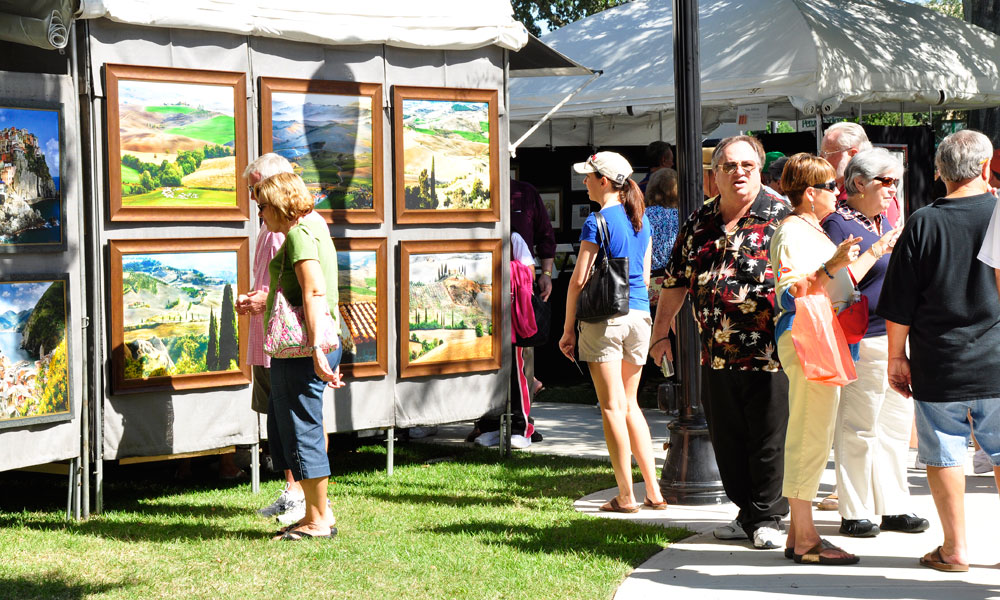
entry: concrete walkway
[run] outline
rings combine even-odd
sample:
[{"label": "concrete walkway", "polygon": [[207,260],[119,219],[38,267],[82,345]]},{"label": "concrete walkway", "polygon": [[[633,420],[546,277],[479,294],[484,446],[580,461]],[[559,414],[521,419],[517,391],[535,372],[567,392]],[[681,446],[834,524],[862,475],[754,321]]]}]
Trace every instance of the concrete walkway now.
[{"label": "concrete walkway", "polygon": [[[632,515],[600,512],[597,508],[617,493],[614,488],[586,496],[575,503],[577,510],[602,518],[631,519],[657,525],[688,528],[696,534],[651,557],[631,573],[616,593],[615,600],[643,600],[658,598],[709,600],[713,599],[804,598],[967,600],[1000,599],[1000,501],[993,476],[972,474],[970,450],[966,498],[968,533],[973,566],[968,573],[946,574],[919,566],[917,558],[939,545],[943,536],[924,471],[910,469],[909,478],[913,503],[912,511],[931,520],[931,529],[921,534],[884,533],[875,538],[859,539],[838,535],[839,515],[835,512],[813,512],[821,535],[863,558],[858,565],[840,567],[803,565],[784,559],[781,550],[756,551],[746,542],[725,542],[713,538],[712,529],[733,519],[737,511],[732,504],[704,506],[672,506],[666,511],[644,510]],[[597,406],[537,402],[532,411],[537,429],[544,435],[544,440],[525,451],[608,459]],[[667,417],[659,410],[644,410],[650,425],[658,467],[663,464]],[[472,423],[442,426],[438,434],[425,440],[434,443],[462,443]],[[832,458],[822,480],[821,494],[833,488]],[[641,499],[645,490],[639,482],[634,493]]]}]

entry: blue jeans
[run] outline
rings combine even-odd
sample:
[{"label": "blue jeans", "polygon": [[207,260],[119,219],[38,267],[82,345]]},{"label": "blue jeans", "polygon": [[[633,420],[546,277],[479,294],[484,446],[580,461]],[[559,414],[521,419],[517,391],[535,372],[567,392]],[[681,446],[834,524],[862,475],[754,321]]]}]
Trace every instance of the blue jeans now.
[{"label": "blue jeans", "polygon": [[[267,425],[272,461],[275,470],[291,470],[296,481],[330,476],[330,466],[326,451],[326,435],[323,425],[323,396],[326,383],[315,375],[312,357],[285,359],[273,358],[271,362],[271,386]],[[332,369],[338,367],[342,354],[342,344],[326,356]]]},{"label": "blue jeans", "polygon": [[[1000,397],[973,400],[946,402],[915,402],[919,449],[918,458],[929,466],[942,467],[962,466],[966,463],[970,435],[974,427],[976,440],[989,456],[993,465],[1000,465]],[[967,416],[971,412],[973,423],[971,428]]]}]

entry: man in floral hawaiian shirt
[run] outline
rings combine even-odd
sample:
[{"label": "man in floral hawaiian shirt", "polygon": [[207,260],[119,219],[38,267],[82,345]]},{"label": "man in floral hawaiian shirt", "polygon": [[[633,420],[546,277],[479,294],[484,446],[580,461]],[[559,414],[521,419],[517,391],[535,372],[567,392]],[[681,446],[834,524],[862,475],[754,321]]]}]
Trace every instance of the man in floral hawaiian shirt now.
[{"label": "man in floral hawaiian shirt", "polygon": [[672,360],[670,345],[664,338],[689,293],[701,339],[702,399],[721,478],[728,497],[741,509],[735,521],[714,531],[720,539],[752,539],[755,548],[776,548],[783,544],[780,522],[790,509],[782,494],[783,450],[788,413],[786,380],[778,360],[774,335],[774,280],[769,261],[770,240],[776,226],[791,212],[788,205],[762,188],[760,174],[765,156],[760,141],[748,136],[734,136],[720,142],[713,153],[711,166],[720,193],[691,215],[680,230],[666,273],[652,334],[651,354],[657,362],[664,354]]}]

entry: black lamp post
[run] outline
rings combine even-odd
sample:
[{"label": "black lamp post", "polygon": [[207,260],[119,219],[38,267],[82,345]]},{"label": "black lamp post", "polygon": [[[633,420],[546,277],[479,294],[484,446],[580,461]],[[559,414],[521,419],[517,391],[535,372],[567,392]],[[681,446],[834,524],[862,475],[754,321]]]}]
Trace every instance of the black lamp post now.
[{"label": "black lamp post", "polygon": [[[675,366],[680,384],[679,415],[669,426],[668,454],[661,474],[660,487],[665,499],[672,504],[708,504],[725,502],[725,498],[700,399],[701,388],[699,359],[700,345],[689,300],[686,300],[678,319],[678,349]],[[688,215],[695,211],[703,198],[702,179],[698,0],[673,0],[673,39],[677,157],[681,206],[680,215]]]}]

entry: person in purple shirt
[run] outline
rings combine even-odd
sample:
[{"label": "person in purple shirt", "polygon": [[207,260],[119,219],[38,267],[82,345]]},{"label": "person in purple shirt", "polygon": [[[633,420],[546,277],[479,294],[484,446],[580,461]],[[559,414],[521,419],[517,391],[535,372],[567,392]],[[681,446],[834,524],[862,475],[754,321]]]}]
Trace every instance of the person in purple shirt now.
[{"label": "person in purple shirt", "polygon": [[[884,148],[861,151],[850,158],[844,174],[847,197],[839,202],[836,210],[824,219],[822,226],[835,244],[851,237],[861,238],[860,249],[863,253],[871,247],[879,258],[856,285],[869,302],[868,330],[859,345],[856,367],[858,379],[842,388],[835,426],[834,447],[841,522],[840,533],[854,537],[873,537],[884,531],[921,532],[929,527],[929,521],[908,512],[911,505],[906,474],[908,443],[914,412],[914,404],[890,387],[887,375],[888,345],[885,320],[875,313],[897,231],[893,232],[883,211],[895,200],[896,187],[903,172],[903,165]],[[872,521],[876,516],[881,516],[880,525]]]}]

